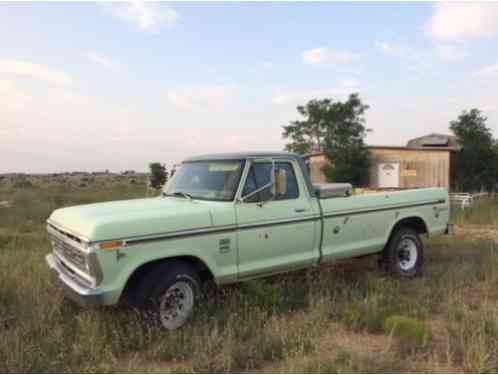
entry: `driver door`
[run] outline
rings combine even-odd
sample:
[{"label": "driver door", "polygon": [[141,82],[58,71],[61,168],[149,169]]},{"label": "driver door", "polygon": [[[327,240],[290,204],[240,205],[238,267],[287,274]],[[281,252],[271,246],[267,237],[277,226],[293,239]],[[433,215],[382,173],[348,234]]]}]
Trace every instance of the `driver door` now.
[{"label": "driver door", "polygon": [[[273,196],[271,187],[263,190],[236,204],[236,214],[238,226],[238,273],[240,279],[264,275],[307,266],[317,257],[318,247],[315,243],[318,220],[313,220],[313,214],[310,202],[305,193],[303,182],[298,179],[295,172],[296,167],[292,161],[279,161],[275,163],[275,168],[283,168],[287,173],[285,194],[277,197]],[[268,184],[272,181],[273,164],[267,161],[260,162],[252,161],[242,192],[243,197]]]}]

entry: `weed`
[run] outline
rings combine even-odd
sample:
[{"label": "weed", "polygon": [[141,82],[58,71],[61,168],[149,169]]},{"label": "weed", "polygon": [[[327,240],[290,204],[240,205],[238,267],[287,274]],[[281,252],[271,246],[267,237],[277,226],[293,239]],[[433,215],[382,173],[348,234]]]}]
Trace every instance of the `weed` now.
[{"label": "weed", "polygon": [[428,347],[431,339],[431,334],[429,329],[423,322],[416,319],[400,315],[394,315],[386,319],[384,323],[384,329],[385,333],[396,339],[400,350],[404,352],[414,351],[418,349],[423,349]]},{"label": "weed", "polygon": [[462,294],[454,294],[449,300],[446,313],[447,319],[447,328],[450,340],[450,348],[453,354],[462,364],[462,366],[466,372],[495,372],[497,368],[498,362],[497,354],[498,350],[498,308],[496,303],[491,303],[485,299],[477,305],[472,306],[466,303],[461,301],[466,299]]},{"label": "weed", "polygon": [[269,281],[260,279],[247,282],[242,285],[242,291],[251,301],[254,305],[264,308],[272,309],[277,303],[281,295],[281,294],[277,285],[272,285]]},{"label": "weed", "polygon": [[489,225],[498,225],[498,197],[493,198],[475,200],[472,207],[462,209],[456,206],[452,206],[451,213],[451,219],[453,223],[461,226],[467,223]]}]

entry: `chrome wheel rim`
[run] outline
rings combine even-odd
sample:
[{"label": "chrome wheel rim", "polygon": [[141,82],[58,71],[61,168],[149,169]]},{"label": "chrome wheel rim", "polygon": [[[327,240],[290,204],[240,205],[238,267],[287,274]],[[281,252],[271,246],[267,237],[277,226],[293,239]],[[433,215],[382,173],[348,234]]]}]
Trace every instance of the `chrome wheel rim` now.
[{"label": "chrome wheel rim", "polygon": [[184,324],[191,314],[194,306],[194,292],[190,284],[184,281],[178,281],[169,287],[163,295],[160,300],[159,312],[161,324],[168,329],[175,329]]},{"label": "chrome wheel rim", "polygon": [[417,247],[416,243],[411,239],[406,238],[399,242],[397,249],[397,256],[400,268],[404,271],[409,271],[414,268],[418,258],[418,254]]}]

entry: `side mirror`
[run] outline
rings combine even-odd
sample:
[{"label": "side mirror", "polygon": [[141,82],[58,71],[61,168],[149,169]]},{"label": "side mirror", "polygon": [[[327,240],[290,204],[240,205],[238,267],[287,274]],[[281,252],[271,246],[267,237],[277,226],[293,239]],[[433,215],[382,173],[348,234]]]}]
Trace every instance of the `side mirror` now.
[{"label": "side mirror", "polygon": [[272,177],[273,182],[272,180],[273,185],[272,188],[272,192],[274,196],[281,196],[286,195],[287,189],[287,171],[284,169],[274,169]]}]

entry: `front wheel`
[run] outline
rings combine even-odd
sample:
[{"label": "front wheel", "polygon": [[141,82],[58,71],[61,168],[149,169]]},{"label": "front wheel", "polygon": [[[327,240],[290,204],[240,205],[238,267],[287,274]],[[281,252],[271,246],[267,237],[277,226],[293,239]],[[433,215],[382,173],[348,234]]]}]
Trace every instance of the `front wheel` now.
[{"label": "front wheel", "polygon": [[175,261],[174,262],[160,265],[147,274],[135,292],[135,301],[134,305],[153,323],[169,330],[173,330],[178,328],[185,324],[192,316],[200,293],[200,281],[198,276],[194,269],[188,264],[183,262]]},{"label": "front wheel", "polygon": [[423,244],[415,230],[406,227],[402,227],[395,232],[389,241],[381,256],[381,264],[385,270],[393,274],[404,277],[413,277],[421,273],[424,259],[424,253]]}]

